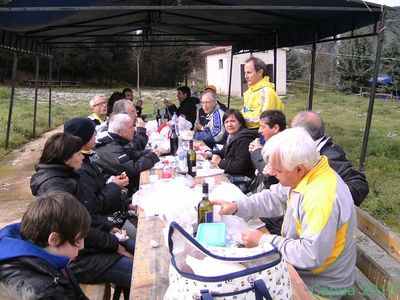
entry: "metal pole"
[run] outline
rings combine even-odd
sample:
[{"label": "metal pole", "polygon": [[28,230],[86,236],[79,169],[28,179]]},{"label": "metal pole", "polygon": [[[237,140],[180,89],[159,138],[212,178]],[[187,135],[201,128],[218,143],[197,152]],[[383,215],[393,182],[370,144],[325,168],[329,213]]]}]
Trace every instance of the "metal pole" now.
[{"label": "metal pole", "polygon": [[48,120],[48,127],[51,128],[51,107],[52,101],[51,103],[52,97],[52,57],[50,57],[49,60],[49,103]]},{"label": "metal pole", "polygon": [[6,137],[5,148],[7,149],[9,146],[9,142],[11,126],[12,113],[14,101],[14,97],[15,91],[17,72],[18,58],[17,53],[14,53],[13,61],[12,76],[12,86],[10,100],[9,110],[7,126]]},{"label": "metal pole", "polygon": [[276,90],[277,78],[277,45],[278,43],[277,34],[275,34],[275,38],[274,55],[274,60],[273,77],[273,82],[275,86],[275,90]]},{"label": "metal pole", "polygon": [[308,101],[307,105],[306,110],[312,110],[313,98],[314,87],[315,71],[315,67],[316,49],[317,33],[315,33],[315,37],[313,42],[311,56],[311,60],[310,79],[309,86]]},{"label": "metal pole", "polygon": [[39,66],[40,60],[39,55],[36,55],[36,67],[35,86],[35,94],[34,105],[33,124],[33,133],[32,135],[34,139],[36,136],[36,127],[37,111],[38,93],[38,89],[39,71]]},{"label": "metal pole", "polygon": [[232,77],[233,61],[233,47],[231,47],[231,51],[230,64],[229,81],[228,95],[228,99],[227,103],[228,109],[230,106],[231,90],[232,81]]},{"label": "metal pole", "polygon": [[371,124],[374,105],[375,95],[381,57],[382,48],[384,37],[385,19],[387,11],[386,7],[382,11],[378,35],[378,42],[376,52],[376,56],[374,68],[372,85],[371,90],[368,110],[365,128],[362,147],[360,155],[359,164],[359,168],[361,171],[364,170],[364,165],[366,154],[369,137],[369,135]]}]

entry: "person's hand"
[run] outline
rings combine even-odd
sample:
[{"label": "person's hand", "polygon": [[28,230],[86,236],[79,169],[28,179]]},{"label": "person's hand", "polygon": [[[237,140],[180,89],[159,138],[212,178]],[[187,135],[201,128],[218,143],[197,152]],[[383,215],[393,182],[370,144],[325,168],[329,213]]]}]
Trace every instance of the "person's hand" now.
[{"label": "person's hand", "polygon": [[115,227],[114,227],[110,230],[110,234],[111,232],[113,234],[119,232],[117,233],[121,233],[121,230],[119,228]]},{"label": "person's hand", "polygon": [[211,159],[211,162],[217,165],[218,165],[221,160],[222,160],[220,156],[215,154],[214,154]]},{"label": "person's hand", "polygon": [[204,127],[199,123],[196,123],[194,128],[196,132],[197,131],[204,131]]},{"label": "person's hand", "polygon": [[120,244],[118,247],[118,248],[116,252],[121,255],[126,257],[134,259],[133,258],[135,257],[124,248],[126,247],[124,247]]},{"label": "person's hand", "polygon": [[250,143],[249,146],[249,152],[251,153],[257,149],[262,148],[261,144],[259,143],[258,139],[256,139]]},{"label": "person's hand", "polygon": [[164,103],[166,107],[168,107],[172,106],[173,102],[172,104],[168,99],[164,99]]},{"label": "person's hand", "polygon": [[123,174],[120,174],[120,175],[113,177],[115,178],[111,181],[116,184],[121,188],[122,188],[126,187],[129,183],[129,177]]},{"label": "person's hand", "polygon": [[155,149],[153,149],[152,152],[155,153],[159,158],[161,154],[161,151],[157,148]]},{"label": "person's hand", "polygon": [[138,206],[136,205],[134,205],[131,203],[127,205],[127,209],[130,210],[135,211],[133,212],[137,212],[137,210]]},{"label": "person's hand", "polygon": [[260,239],[263,234],[261,231],[255,229],[247,228],[242,231],[241,236],[243,244],[245,247],[249,248],[258,246],[259,242]]},{"label": "person's hand", "polygon": [[219,212],[220,215],[231,215],[236,213],[238,209],[238,207],[236,203],[223,200],[214,200],[212,201],[213,205],[220,205],[221,207],[220,211]]},{"label": "person's hand", "polygon": [[145,128],[146,123],[144,122],[142,118],[138,117],[136,120],[136,127],[141,127]]}]

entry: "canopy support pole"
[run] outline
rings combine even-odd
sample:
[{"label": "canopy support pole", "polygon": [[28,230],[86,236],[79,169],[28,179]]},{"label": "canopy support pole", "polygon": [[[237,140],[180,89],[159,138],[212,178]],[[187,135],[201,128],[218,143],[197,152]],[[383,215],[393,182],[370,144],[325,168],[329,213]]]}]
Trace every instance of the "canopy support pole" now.
[{"label": "canopy support pole", "polygon": [[51,116],[52,92],[52,57],[50,57],[49,60],[49,102],[48,119],[48,127],[51,128]]},{"label": "canopy support pole", "polygon": [[380,23],[378,33],[378,42],[376,52],[376,56],[373,74],[373,78],[371,90],[367,116],[362,145],[359,162],[359,170],[364,171],[366,154],[368,143],[370,130],[374,105],[375,95],[377,84],[377,80],[378,76],[381,57],[382,48],[384,39],[385,19],[387,10],[385,6],[381,15]]},{"label": "canopy support pole", "polygon": [[277,50],[278,40],[278,36],[279,35],[275,34],[275,38],[274,55],[274,60],[273,77],[273,82],[275,87],[275,91],[276,91],[277,79]]},{"label": "canopy support pole", "polygon": [[233,61],[233,47],[231,47],[231,52],[230,63],[229,80],[228,96],[227,107],[230,108],[231,89],[232,81],[232,77]]},{"label": "canopy support pole", "polygon": [[10,100],[9,110],[7,126],[6,137],[5,148],[7,149],[9,146],[9,142],[11,126],[12,112],[13,111],[14,97],[16,84],[17,70],[18,61],[18,57],[17,53],[14,53],[13,59],[12,76],[12,86]]},{"label": "canopy support pole", "polygon": [[35,92],[34,105],[33,124],[33,131],[32,135],[34,139],[36,136],[36,130],[37,112],[38,93],[38,88],[39,72],[39,68],[40,60],[39,55],[36,55],[36,66],[35,85]]},{"label": "canopy support pole", "polygon": [[306,109],[307,110],[311,111],[312,110],[313,100],[314,85],[315,77],[315,70],[316,50],[316,43],[318,39],[318,36],[316,31],[312,46],[311,57],[310,79],[309,86],[308,101]]}]

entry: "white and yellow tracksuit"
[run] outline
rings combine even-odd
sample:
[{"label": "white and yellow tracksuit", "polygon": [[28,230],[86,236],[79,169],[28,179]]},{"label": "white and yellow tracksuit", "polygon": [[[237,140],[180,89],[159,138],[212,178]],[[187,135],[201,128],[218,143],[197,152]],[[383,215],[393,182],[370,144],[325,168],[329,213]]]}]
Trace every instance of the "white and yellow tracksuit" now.
[{"label": "white and yellow tracksuit", "polygon": [[263,79],[254,84],[249,86],[248,90],[244,94],[244,105],[241,112],[246,122],[246,126],[251,129],[259,127],[259,117],[263,111],[272,109],[283,110],[284,106],[281,100],[275,91],[274,84],[269,81],[269,77],[265,76]]},{"label": "white and yellow tracksuit", "polygon": [[322,155],[319,163],[312,169],[308,173],[294,189],[286,188],[279,184],[271,186],[270,190],[265,190],[261,192],[237,201],[238,209],[238,215],[244,217],[276,217],[284,214],[284,221],[282,227],[282,236],[272,235],[263,235],[259,242],[260,247],[264,243],[269,242],[276,246],[281,252],[285,260],[295,267],[306,284],[311,290],[325,296],[336,296],[353,285],[355,276],[356,251],[355,230],[357,226],[355,209],[349,189],[337,173],[330,168],[326,157]]}]

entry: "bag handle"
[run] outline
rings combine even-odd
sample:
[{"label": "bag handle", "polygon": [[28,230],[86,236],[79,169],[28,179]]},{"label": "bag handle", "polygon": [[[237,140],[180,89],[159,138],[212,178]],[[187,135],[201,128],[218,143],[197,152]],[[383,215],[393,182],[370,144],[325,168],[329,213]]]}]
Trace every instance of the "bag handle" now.
[{"label": "bag handle", "polygon": [[212,300],[214,299],[210,292],[208,291],[210,290],[202,290],[200,291],[201,295],[201,300]]},{"label": "bag handle", "polygon": [[268,300],[272,300],[272,298],[266,286],[264,281],[260,279],[254,281],[255,294],[255,298],[256,300],[260,300],[264,299],[264,298]]},{"label": "bag handle", "polygon": [[213,258],[221,260],[238,261],[243,261],[260,258],[274,254],[278,254],[279,258],[275,261],[278,263],[282,260],[282,253],[278,250],[276,246],[272,245],[273,249],[267,252],[262,253],[251,256],[245,257],[236,257],[227,259],[226,257],[221,256],[214,254],[207,249],[201,244],[191,236],[177,223],[174,220],[170,225],[168,236],[168,242],[169,252],[172,258],[174,257],[173,250],[173,242],[172,237],[174,230],[178,231],[192,244],[201,251],[205,254]]}]

